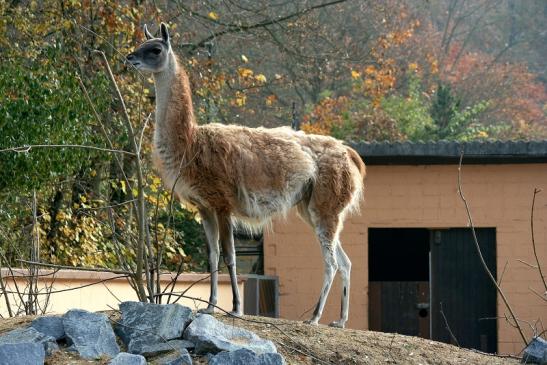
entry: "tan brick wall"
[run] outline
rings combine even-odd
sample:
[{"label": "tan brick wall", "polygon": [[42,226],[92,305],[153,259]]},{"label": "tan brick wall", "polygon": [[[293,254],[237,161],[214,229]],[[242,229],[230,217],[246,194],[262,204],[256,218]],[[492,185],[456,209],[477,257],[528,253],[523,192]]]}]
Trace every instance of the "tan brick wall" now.
[{"label": "tan brick wall", "polygon": [[[41,270],[37,285],[41,293],[52,292],[48,302],[46,313],[55,313],[60,314],[75,308],[91,311],[103,311],[118,307],[119,301],[136,301],[138,298],[126,279],[115,274],[85,271],[61,270],[53,276],[51,270]],[[210,285],[208,280],[197,282],[208,276],[204,274],[183,274],[179,276],[173,293],[181,292],[192,286],[185,295],[204,300],[209,300]],[[23,291],[28,281],[20,276],[28,275],[28,272],[20,269],[14,269],[14,276],[7,268],[0,268],[0,273],[8,292],[13,292],[8,298],[13,310],[17,309],[19,302],[15,284]],[[219,274],[219,281],[218,294],[219,299],[218,306],[225,310],[232,310],[232,294],[229,276],[225,274]],[[178,302],[193,309],[204,308],[207,304],[199,301],[183,298]],[[0,297],[0,316],[7,317],[9,313],[4,297]],[[163,275],[161,279],[162,288],[167,287],[175,273]],[[240,277],[238,282],[241,295],[244,296],[244,278]],[[43,294],[39,299],[41,309],[46,304],[46,298]],[[97,285],[91,285],[103,281],[109,280]]]},{"label": "tan brick wall", "polygon": [[[529,286],[541,292],[542,286],[537,272],[522,264],[517,259],[532,263],[533,257],[530,235],[530,207],[534,186],[546,190],[536,197],[535,232],[537,249],[541,260],[547,270],[547,166],[543,164],[523,164],[519,165],[468,165],[463,167],[463,190],[468,200],[476,227],[496,227],[497,253],[497,264],[499,275],[507,262],[507,267],[503,277],[502,287],[521,320],[533,322],[539,318],[545,326],[547,322],[547,305],[530,291]],[[368,328],[368,247],[367,228],[372,227],[401,227],[446,228],[467,227],[466,213],[457,193],[457,165],[429,165],[424,166],[368,166],[363,214],[347,219],[341,238],[342,243],[353,263],[352,271],[350,317],[347,327],[361,329]],[[280,317],[292,319],[308,318],[317,300],[322,281],[323,266],[319,248],[310,228],[292,214],[288,218],[274,222],[272,229],[266,233],[264,251],[266,274],[280,276]],[[499,351],[503,353],[518,353],[523,346],[516,331],[503,320],[498,320]],[[330,294],[321,323],[327,323],[338,318],[340,310],[340,280],[337,276]],[[507,311],[498,297],[498,315],[503,316]],[[529,326],[524,324],[527,335],[532,336]]]}]

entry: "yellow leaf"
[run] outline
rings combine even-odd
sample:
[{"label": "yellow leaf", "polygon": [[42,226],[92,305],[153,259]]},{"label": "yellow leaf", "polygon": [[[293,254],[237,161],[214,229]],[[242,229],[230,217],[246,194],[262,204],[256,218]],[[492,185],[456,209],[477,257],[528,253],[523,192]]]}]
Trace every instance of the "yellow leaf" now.
[{"label": "yellow leaf", "polygon": [[353,79],[357,79],[361,77],[361,76],[360,72],[353,70],[351,71],[351,75]]},{"label": "yellow leaf", "polygon": [[97,174],[96,170],[92,170],[90,173],[91,177],[95,177]]},{"label": "yellow leaf", "polygon": [[255,78],[258,82],[262,83],[266,83],[267,81],[266,77],[262,74],[259,74],[255,76]]},{"label": "yellow leaf", "polygon": [[244,63],[247,63],[248,62],[248,58],[244,55],[242,53],[241,58]]},{"label": "yellow leaf", "polygon": [[246,68],[240,68],[238,69],[238,73],[241,77],[245,78],[253,76],[254,72],[250,69]]},{"label": "yellow leaf", "polygon": [[374,74],[376,72],[376,68],[374,66],[370,65],[365,68],[365,73],[369,75]]},{"label": "yellow leaf", "polygon": [[246,103],[246,97],[244,94],[243,96],[237,97],[234,102],[236,103],[234,104],[240,107],[244,106]]},{"label": "yellow leaf", "polygon": [[215,12],[212,11],[208,13],[208,17],[211,19],[216,20],[218,20],[219,17],[218,16]]},{"label": "yellow leaf", "polygon": [[269,95],[266,99],[266,105],[270,106],[274,104],[273,103],[277,100],[277,96],[273,94],[271,95]]}]

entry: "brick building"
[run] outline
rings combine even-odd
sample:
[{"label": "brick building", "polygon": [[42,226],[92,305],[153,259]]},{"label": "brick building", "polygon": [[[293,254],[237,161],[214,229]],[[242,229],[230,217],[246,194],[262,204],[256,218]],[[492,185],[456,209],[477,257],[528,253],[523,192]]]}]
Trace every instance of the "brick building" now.
[{"label": "brick building", "polygon": [[[538,272],[519,260],[535,265],[530,234],[530,214],[534,187],[545,191],[537,195],[535,209],[535,240],[540,261],[547,271],[547,142],[480,142],[462,143],[439,142],[435,143],[362,143],[354,145],[367,165],[364,202],[361,214],[347,218],[341,241],[352,262],[351,298],[349,328],[370,329],[414,335],[449,342],[453,341],[446,330],[441,310],[460,345],[499,353],[518,353],[523,347],[518,333],[503,318],[507,312],[501,299],[483,271],[467,223],[467,215],[458,193],[458,162],[461,149],[465,151],[462,176],[462,187],[469,204],[484,257],[521,320],[533,323],[539,319],[547,326],[547,305],[530,288],[540,293],[544,291]],[[279,310],[281,318],[300,319],[309,316],[316,302],[322,282],[323,266],[319,247],[311,230],[305,223],[291,215],[287,219],[274,222],[273,227],[264,237],[264,274],[279,276]],[[321,323],[327,323],[338,318],[340,309],[340,280],[337,275]],[[532,335],[529,325],[523,324],[528,337]]]}]

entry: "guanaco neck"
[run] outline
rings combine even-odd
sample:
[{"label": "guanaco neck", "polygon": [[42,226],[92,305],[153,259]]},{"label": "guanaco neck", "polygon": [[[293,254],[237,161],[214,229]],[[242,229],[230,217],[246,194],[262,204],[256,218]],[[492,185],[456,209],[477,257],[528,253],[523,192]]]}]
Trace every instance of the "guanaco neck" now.
[{"label": "guanaco neck", "polygon": [[197,125],[195,121],[190,86],[188,76],[183,68],[179,66],[176,56],[170,50],[168,65],[165,70],[153,74],[156,92],[156,110],[155,115],[156,125],[154,134],[156,146],[160,149],[168,148],[173,152],[180,152],[187,151],[191,146],[195,130]]}]

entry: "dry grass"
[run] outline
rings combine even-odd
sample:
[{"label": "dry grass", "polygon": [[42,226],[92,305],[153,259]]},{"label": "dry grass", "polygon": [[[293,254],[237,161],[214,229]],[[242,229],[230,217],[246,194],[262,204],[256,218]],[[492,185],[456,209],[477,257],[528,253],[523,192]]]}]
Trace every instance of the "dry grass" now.
[{"label": "dry grass", "polygon": [[[516,359],[488,355],[442,343],[415,337],[369,331],[346,329],[342,330],[325,326],[311,326],[300,322],[260,317],[244,316],[248,321],[216,314],[218,319],[227,324],[238,326],[253,331],[263,338],[272,340],[289,365],[298,364],[420,364],[468,364],[472,365],[487,364],[519,364]],[[46,365],[60,365],[107,364],[106,360],[89,361],[80,359],[75,355],[62,351],[49,358]],[[33,317],[19,317],[17,318],[0,320],[0,333],[29,324]],[[194,364],[207,364],[204,358],[194,357]],[[119,318],[117,313],[111,311],[108,315],[115,320]]]},{"label": "dry grass", "polygon": [[336,364],[475,364],[518,364],[518,360],[488,355],[442,343],[415,337],[377,332],[347,329],[342,330],[325,326],[312,326],[299,322],[259,317],[245,316],[245,318],[268,323],[253,323],[218,315],[219,319],[228,324],[240,326],[253,331],[260,336],[275,341],[279,352],[283,354],[288,364],[317,364],[321,363]]}]

